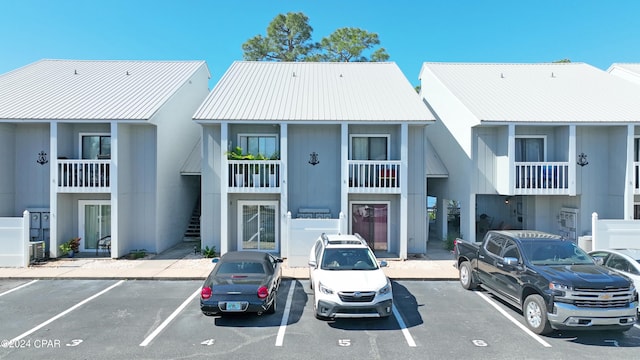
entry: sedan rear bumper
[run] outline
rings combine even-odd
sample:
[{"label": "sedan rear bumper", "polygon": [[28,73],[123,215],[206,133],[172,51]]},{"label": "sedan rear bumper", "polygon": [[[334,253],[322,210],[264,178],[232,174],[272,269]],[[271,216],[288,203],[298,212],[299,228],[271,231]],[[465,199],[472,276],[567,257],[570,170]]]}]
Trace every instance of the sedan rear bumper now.
[{"label": "sedan rear bumper", "polygon": [[201,301],[200,308],[203,313],[217,314],[222,313],[241,313],[245,312],[254,313],[261,313],[265,311],[269,307],[269,303],[265,301],[254,302],[244,301],[235,302],[240,304],[239,308],[234,307],[234,308],[228,307],[226,301],[216,301],[212,300],[210,301]]}]

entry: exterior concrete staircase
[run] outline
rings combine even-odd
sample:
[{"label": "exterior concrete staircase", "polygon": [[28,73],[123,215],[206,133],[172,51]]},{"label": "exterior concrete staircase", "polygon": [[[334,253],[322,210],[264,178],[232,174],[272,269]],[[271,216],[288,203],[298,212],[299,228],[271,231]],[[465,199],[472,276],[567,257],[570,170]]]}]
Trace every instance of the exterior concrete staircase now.
[{"label": "exterior concrete staircase", "polygon": [[200,228],[201,206],[201,201],[199,197],[198,200],[192,212],[191,219],[189,224],[183,236],[183,240],[191,242],[200,241]]}]

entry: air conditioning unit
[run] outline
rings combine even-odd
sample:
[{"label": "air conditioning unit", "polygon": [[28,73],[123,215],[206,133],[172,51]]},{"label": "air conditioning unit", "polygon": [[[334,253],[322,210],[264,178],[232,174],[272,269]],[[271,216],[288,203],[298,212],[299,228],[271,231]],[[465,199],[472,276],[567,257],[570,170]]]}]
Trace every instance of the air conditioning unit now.
[{"label": "air conditioning unit", "polygon": [[45,256],[44,241],[38,241],[36,242],[30,242],[29,249],[29,254],[31,263],[32,262],[36,262],[41,261],[45,259]]}]

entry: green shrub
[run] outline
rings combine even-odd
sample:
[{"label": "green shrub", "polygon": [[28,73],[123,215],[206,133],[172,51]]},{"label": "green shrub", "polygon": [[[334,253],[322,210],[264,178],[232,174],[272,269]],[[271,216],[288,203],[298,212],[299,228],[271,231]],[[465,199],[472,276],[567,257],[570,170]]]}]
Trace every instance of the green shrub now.
[{"label": "green shrub", "polygon": [[212,246],[211,248],[208,246],[204,246],[206,247],[202,249],[202,253],[203,257],[208,258],[212,258],[217,256],[217,254],[215,250],[215,246]]}]

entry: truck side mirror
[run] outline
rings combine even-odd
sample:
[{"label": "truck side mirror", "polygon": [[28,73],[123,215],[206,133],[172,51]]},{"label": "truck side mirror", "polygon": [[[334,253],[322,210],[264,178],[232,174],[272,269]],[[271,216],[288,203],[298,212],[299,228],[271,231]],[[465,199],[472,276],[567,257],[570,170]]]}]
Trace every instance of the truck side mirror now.
[{"label": "truck side mirror", "polygon": [[519,265],[519,261],[517,258],[511,257],[506,257],[503,260],[504,265],[515,266]]}]

